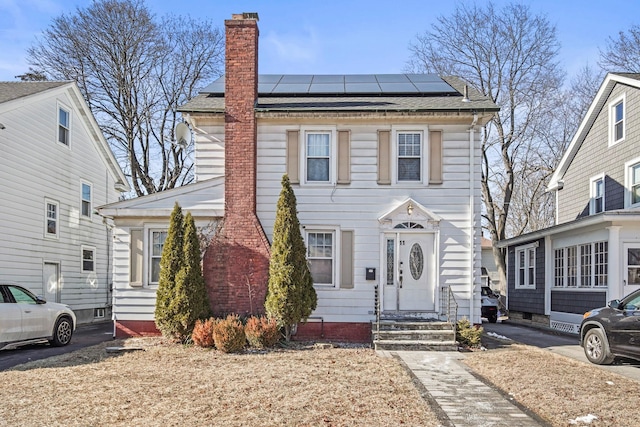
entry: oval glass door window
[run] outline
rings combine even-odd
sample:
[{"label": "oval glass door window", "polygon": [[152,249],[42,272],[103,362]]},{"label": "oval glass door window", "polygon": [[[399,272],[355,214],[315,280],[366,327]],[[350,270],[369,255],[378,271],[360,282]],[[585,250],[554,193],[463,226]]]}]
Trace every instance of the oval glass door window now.
[{"label": "oval glass door window", "polygon": [[423,272],[424,266],[424,262],[423,251],[418,243],[414,243],[410,251],[409,258],[409,265],[411,274],[414,280],[418,280],[421,276]]}]

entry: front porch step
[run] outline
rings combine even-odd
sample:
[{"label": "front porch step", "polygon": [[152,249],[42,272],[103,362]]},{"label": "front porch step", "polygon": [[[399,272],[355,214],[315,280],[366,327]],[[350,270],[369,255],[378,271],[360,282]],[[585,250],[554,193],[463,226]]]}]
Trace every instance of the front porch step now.
[{"label": "front porch step", "polygon": [[372,324],[372,336],[375,350],[406,351],[453,351],[457,350],[457,344],[455,338],[455,330],[453,325],[448,322],[433,320],[417,320],[413,318],[407,319],[391,319],[380,320],[378,324]]},{"label": "front porch step", "polygon": [[375,350],[400,351],[457,351],[458,347],[455,342],[420,341],[408,340],[378,340],[374,342]]}]

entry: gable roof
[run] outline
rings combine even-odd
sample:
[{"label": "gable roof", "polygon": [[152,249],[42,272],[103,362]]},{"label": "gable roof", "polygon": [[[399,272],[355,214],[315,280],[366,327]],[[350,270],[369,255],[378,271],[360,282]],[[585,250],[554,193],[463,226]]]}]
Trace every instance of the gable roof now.
[{"label": "gable roof", "polygon": [[[424,112],[428,111],[451,112],[496,112],[500,110],[491,100],[472,88],[461,79],[453,76],[441,77],[431,74],[343,75],[262,75],[258,75],[258,101],[255,108],[256,112],[326,112],[330,111],[347,112]],[[225,108],[224,95],[224,76],[222,76],[181,107],[179,111],[184,112],[223,113]],[[370,79],[369,83],[357,81],[349,84],[350,79],[359,79],[363,80]],[[468,101],[463,96],[465,84],[468,88]]]},{"label": "gable roof", "polygon": [[[0,111],[4,107],[9,109],[14,102],[37,102],[38,96],[48,91],[57,91],[62,92],[66,91],[85,128],[104,163],[111,172],[115,182],[115,186],[118,191],[127,192],[131,189],[124,173],[120,167],[88,105],[84,99],[76,83],[72,81],[47,81],[43,82],[0,82]],[[3,125],[9,125],[4,121]]]},{"label": "gable roof", "polygon": [[637,88],[640,88],[640,74],[634,73],[608,73],[606,76],[568,147],[560,161],[547,187],[547,191],[558,190],[561,181],[584,141],[595,121],[601,112],[611,93],[616,84],[622,84]]},{"label": "gable roof", "polygon": [[70,81],[61,81],[27,82],[18,81],[14,82],[0,82],[0,103],[7,102],[16,99],[35,94],[71,83]]}]

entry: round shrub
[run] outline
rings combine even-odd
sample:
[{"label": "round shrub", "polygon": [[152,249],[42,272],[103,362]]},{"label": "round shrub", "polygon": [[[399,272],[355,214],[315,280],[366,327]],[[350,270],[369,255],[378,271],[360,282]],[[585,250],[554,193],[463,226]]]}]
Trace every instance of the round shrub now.
[{"label": "round shrub", "polygon": [[280,332],[279,332],[276,319],[274,318],[269,319],[265,317],[260,317],[252,316],[247,321],[245,327],[245,333],[247,341],[251,347],[260,348],[266,348],[275,346],[279,340],[280,336]]},{"label": "round shrub", "polygon": [[197,320],[192,334],[192,339],[195,345],[202,347],[212,347],[215,345],[213,337],[213,331],[215,323],[215,318],[210,318],[206,320]]},{"label": "round shrub", "polygon": [[226,318],[216,321],[213,328],[213,337],[216,348],[221,351],[226,353],[237,352],[241,351],[245,346],[246,339],[243,325],[238,315],[228,315]]}]

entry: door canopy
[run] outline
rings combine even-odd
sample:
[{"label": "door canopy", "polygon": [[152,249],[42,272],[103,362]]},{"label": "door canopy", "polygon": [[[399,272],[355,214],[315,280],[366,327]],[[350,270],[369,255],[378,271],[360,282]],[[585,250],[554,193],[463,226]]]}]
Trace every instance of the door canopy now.
[{"label": "door canopy", "polygon": [[441,217],[437,215],[422,205],[411,198],[409,198],[404,201],[397,204],[377,219],[383,229],[437,229],[440,221]]}]

